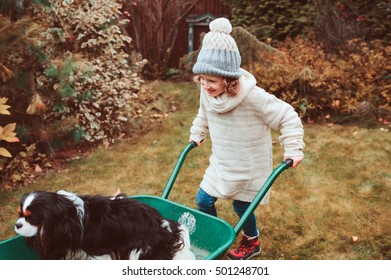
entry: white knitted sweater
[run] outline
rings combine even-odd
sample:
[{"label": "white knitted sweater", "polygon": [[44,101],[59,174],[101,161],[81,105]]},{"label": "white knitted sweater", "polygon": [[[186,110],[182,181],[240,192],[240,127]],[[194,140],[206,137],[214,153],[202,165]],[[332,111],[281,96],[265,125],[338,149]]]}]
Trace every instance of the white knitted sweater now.
[{"label": "white knitted sweater", "polygon": [[[300,119],[292,106],[256,86],[256,81],[253,75],[242,69],[244,75],[240,78],[238,95],[234,97],[228,97],[225,93],[215,98],[211,97],[201,88],[199,111],[190,130],[190,139],[198,142],[210,135],[212,143],[212,153],[210,157],[210,165],[206,170],[200,185],[203,190],[213,197],[222,198],[229,198],[244,201],[251,202],[272,171],[272,149],[271,128],[281,132],[279,139],[285,150],[284,156],[302,156],[304,147],[303,137],[304,133],[303,126]],[[260,203],[265,204],[269,202],[270,190]]]}]

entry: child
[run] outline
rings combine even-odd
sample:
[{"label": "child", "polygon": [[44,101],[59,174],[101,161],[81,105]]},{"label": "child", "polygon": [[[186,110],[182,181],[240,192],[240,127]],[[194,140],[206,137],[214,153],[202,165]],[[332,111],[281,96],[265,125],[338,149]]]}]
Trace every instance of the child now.
[{"label": "child", "polygon": [[[217,216],[216,209],[214,204],[218,198],[228,198],[233,200],[233,209],[239,216],[243,214],[272,171],[272,150],[271,129],[278,129],[282,132],[279,140],[285,150],[284,159],[292,158],[294,168],[303,160],[304,138],[303,124],[292,106],[278,99],[261,88],[256,86],[256,81],[253,75],[240,68],[241,58],[235,40],[229,35],[233,28],[226,18],[219,18],[209,23],[210,31],[204,37],[202,46],[193,69],[196,79],[201,83],[200,92],[200,105],[198,113],[190,130],[190,140],[196,142],[199,146],[209,133],[212,144],[212,153],[210,157],[210,165],[206,170],[200,185],[200,189],[196,196],[196,202],[199,210]],[[240,246],[228,254],[228,258],[236,260],[249,259],[260,254],[261,250],[258,239],[259,233],[257,229],[255,215],[252,214],[243,227],[243,236]],[[260,204],[268,204],[270,192],[268,192]]]}]

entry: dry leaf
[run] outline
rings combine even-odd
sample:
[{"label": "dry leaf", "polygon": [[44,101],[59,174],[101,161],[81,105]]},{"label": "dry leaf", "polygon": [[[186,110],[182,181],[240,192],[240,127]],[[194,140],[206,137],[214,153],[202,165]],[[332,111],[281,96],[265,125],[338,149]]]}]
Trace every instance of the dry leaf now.
[{"label": "dry leaf", "polygon": [[35,172],[42,172],[42,168],[37,164],[35,166]]},{"label": "dry leaf", "polygon": [[104,139],[102,144],[106,150],[107,149],[110,147],[110,143],[105,139],[105,141]]},{"label": "dry leaf", "polygon": [[352,240],[353,242],[357,242],[359,238],[356,236],[352,236]]},{"label": "dry leaf", "polygon": [[0,156],[6,157],[10,157],[11,158],[12,156],[8,150],[2,147],[0,147]]}]

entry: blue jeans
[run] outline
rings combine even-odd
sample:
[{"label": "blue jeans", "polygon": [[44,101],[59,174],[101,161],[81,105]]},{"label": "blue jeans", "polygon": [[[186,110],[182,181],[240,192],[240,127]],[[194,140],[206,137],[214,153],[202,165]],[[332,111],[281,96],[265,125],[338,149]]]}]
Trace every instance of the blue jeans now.
[{"label": "blue jeans", "polygon": [[[201,187],[196,196],[196,203],[199,210],[203,212],[217,217],[217,212],[215,207],[215,203],[218,199],[207,194]],[[253,237],[258,235],[258,231],[256,225],[256,219],[254,213],[251,213],[248,218],[243,227],[243,231],[246,236]],[[240,201],[238,200],[233,200],[233,208],[240,218],[242,216],[250,204],[249,202]]]}]

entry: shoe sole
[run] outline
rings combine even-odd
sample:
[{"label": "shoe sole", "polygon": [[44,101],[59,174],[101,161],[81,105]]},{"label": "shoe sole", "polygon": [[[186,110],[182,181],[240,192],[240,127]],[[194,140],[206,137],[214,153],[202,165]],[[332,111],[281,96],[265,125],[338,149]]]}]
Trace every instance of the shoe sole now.
[{"label": "shoe sole", "polygon": [[240,259],[230,258],[228,254],[227,257],[229,260],[248,260],[256,256],[259,256],[260,255],[262,250],[261,250],[257,252],[255,252],[250,255],[245,259]]}]

